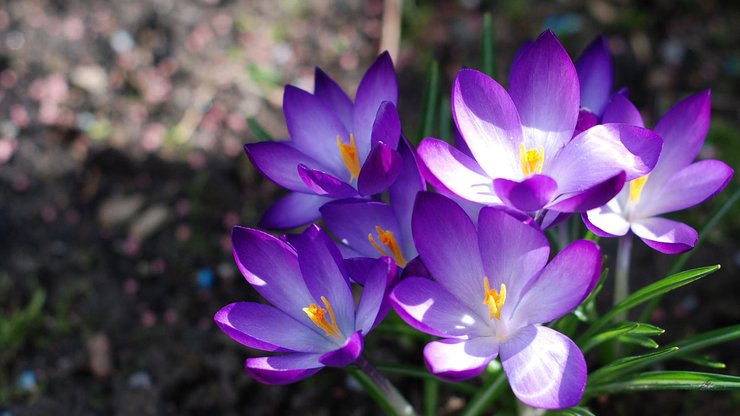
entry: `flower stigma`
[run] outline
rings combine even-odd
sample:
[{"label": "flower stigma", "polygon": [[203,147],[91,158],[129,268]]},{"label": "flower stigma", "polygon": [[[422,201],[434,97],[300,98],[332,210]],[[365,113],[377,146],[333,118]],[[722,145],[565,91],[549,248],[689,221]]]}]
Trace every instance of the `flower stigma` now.
[{"label": "flower stigma", "polygon": [[520,161],[524,177],[534,174],[540,174],[542,171],[544,160],[544,147],[540,146],[537,148],[527,149],[523,143],[520,146]]},{"label": "flower stigma", "polygon": [[[321,299],[327,309],[323,308],[314,303],[305,308],[302,309],[316,326],[325,331],[327,335],[336,338],[340,338],[340,331],[337,325],[333,310],[328,300],[322,295]],[[330,316],[331,324],[327,321],[326,316],[327,310]]]},{"label": "flower stigma", "polygon": [[490,283],[488,277],[484,275],[484,295],[485,297],[483,303],[488,306],[490,313],[490,319],[494,319],[500,320],[500,317],[503,306],[506,299],[506,285],[502,283],[499,291],[490,288]]},{"label": "flower stigma", "polygon": [[[408,262],[404,257],[399,245],[393,233],[388,230],[384,230],[379,226],[375,226],[380,244],[374,238],[372,233],[368,234],[368,239],[370,242],[381,255],[393,257],[396,263],[399,267],[405,267]],[[381,244],[387,248],[390,252],[390,255],[381,245]]]},{"label": "flower stigma", "polygon": [[641,193],[645,185],[649,175],[646,175],[639,178],[633,180],[629,182],[629,202],[633,203],[637,203],[640,199]]},{"label": "flower stigma", "polygon": [[344,163],[351,175],[351,180],[355,180],[359,175],[361,167],[354,137],[352,133],[350,133],[350,144],[343,143],[340,136],[337,134],[337,145]]}]

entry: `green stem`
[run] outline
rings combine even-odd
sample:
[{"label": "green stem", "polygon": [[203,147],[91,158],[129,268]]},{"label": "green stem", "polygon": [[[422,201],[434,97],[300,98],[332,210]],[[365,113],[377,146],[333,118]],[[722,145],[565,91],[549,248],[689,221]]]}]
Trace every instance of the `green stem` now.
[{"label": "green stem", "polygon": [[390,382],[390,381],[381,374],[364,356],[360,356],[355,362],[353,366],[346,367],[347,370],[379,405],[388,415],[405,416],[416,416],[417,414],[411,405]]},{"label": "green stem", "polygon": [[[629,294],[629,274],[632,240],[632,235],[629,233],[619,239],[617,252],[615,278],[614,301],[615,306],[625,299]],[[618,320],[624,320],[626,317],[626,311],[617,317]]]},{"label": "green stem", "polygon": [[479,391],[472,399],[461,416],[477,416],[483,414],[490,406],[493,402],[503,391],[507,385],[505,374],[502,370],[501,373],[489,379]]},{"label": "green stem", "polygon": [[440,384],[439,380],[435,379],[425,379],[423,384],[424,388],[424,416],[433,416],[437,415],[438,400]]},{"label": "green stem", "polygon": [[558,232],[558,241],[559,251],[564,250],[568,245],[570,240],[569,235],[568,223],[567,221],[557,226]]}]

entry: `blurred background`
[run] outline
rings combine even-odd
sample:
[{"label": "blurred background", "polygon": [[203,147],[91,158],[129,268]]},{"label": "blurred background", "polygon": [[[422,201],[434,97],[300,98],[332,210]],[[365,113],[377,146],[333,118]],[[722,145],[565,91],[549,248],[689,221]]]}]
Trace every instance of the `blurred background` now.
[{"label": "blurred background", "polygon": [[[722,159],[737,169],[740,164],[740,2],[729,0],[633,1],[627,0],[495,1],[465,0],[441,2],[403,0],[400,27],[381,1],[221,0],[5,0],[0,8],[0,415],[163,415],[378,414],[379,410],[341,370],[326,369],[309,380],[287,387],[264,387],[243,373],[244,358],[257,354],[225,337],[212,322],[212,315],[224,304],[258,298],[236,269],[230,251],[229,230],[235,223],[254,227],[264,211],[283,192],[259,175],[243,153],[242,144],[258,140],[247,119],[256,119],[272,137],[288,137],[281,110],[282,88],[288,83],[312,90],[314,65],[321,67],[353,95],[362,74],[378,53],[385,22],[401,86],[400,108],[407,136],[416,138],[427,69],[434,59],[440,63],[443,97],[449,97],[451,81],[462,66],[479,67],[483,12],[492,11],[499,82],[506,85],[508,69],[517,48],[547,27],[556,32],[574,59],[597,34],[605,33],[616,64],[616,87],[627,86],[650,127],[678,99],[711,87],[713,123],[701,157]],[[687,267],[722,263],[721,272],[669,296],[653,316],[653,323],[668,329],[661,342],[739,322],[740,211],[736,206],[689,260]],[[597,414],[734,414],[740,404],[739,394],[654,392],[612,397],[594,404]],[[375,361],[421,364],[420,341],[378,333],[366,346]],[[674,260],[636,243],[631,283],[636,289],[662,276]],[[735,179],[720,197],[676,216],[698,229],[738,185]],[[714,358],[727,363],[726,373],[740,374],[738,342],[710,349]],[[444,386],[440,414],[454,414],[469,396]],[[401,389],[415,404],[421,403],[421,381],[407,378],[399,381]],[[393,29],[400,30],[400,44],[392,40]],[[605,242],[605,252],[613,254],[613,242]],[[693,368],[680,362],[673,368]]]}]

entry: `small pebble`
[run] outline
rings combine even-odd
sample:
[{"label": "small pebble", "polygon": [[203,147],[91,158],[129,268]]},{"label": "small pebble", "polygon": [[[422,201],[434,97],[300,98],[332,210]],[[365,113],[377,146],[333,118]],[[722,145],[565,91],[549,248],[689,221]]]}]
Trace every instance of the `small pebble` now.
[{"label": "small pebble", "polygon": [[34,391],[37,387],[37,382],[35,372],[32,370],[24,370],[21,374],[18,380],[18,386],[21,390],[25,392],[29,392]]},{"label": "small pebble", "polygon": [[151,388],[152,384],[152,380],[150,374],[143,370],[134,373],[129,377],[128,382],[129,387],[136,389],[147,389]]},{"label": "small pebble", "polygon": [[103,333],[99,333],[90,338],[87,344],[87,348],[89,356],[89,368],[93,375],[99,378],[106,378],[111,374],[112,368],[112,346],[108,337]]},{"label": "small pebble", "polygon": [[215,282],[215,275],[213,271],[209,268],[202,268],[197,271],[197,284],[199,288],[204,289],[208,289],[212,288]]}]

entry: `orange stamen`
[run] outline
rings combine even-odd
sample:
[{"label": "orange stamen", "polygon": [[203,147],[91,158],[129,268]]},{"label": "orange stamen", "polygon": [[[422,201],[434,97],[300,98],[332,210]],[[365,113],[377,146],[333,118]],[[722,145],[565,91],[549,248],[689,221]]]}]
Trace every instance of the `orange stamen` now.
[{"label": "orange stamen", "polygon": [[404,257],[400,247],[392,231],[384,230],[379,226],[376,226],[376,230],[378,234],[378,239],[382,245],[386,247],[390,252],[390,254],[379,244],[376,241],[372,234],[373,233],[368,234],[368,239],[371,243],[382,256],[392,256],[399,267],[404,267],[408,262]]}]

